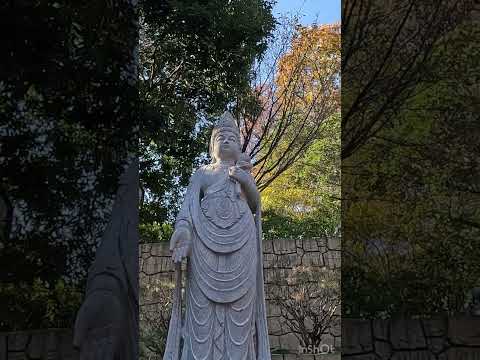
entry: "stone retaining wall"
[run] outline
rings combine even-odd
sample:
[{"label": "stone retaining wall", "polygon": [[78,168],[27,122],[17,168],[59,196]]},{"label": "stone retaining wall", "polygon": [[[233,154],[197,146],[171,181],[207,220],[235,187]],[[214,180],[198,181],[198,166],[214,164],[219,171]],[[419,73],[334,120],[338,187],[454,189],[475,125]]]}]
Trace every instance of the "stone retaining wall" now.
[{"label": "stone retaining wall", "polygon": [[50,329],[46,330],[41,330],[25,332],[20,332],[0,333],[0,360],[78,360],[78,352],[73,348],[72,341],[73,335],[71,329]]},{"label": "stone retaining wall", "polygon": [[[453,318],[441,318],[426,320],[375,320],[343,319],[341,335],[339,326],[328,330],[322,343],[334,346],[337,351],[341,350],[342,358],[356,360],[480,360],[480,318],[458,316]],[[279,271],[289,272],[296,266],[302,265],[318,267],[340,268],[339,240],[318,238],[317,239],[289,240],[278,239],[264,242],[264,264],[266,288],[272,285],[275,273]],[[47,359],[78,360],[78,355],[72,345],[72,331],[68,329],[50,329],[26,332],[0,333],[0,360]],[[267,308],[271,345],[280,352],[272,354],[272,360],[298,360],[303,359],[320,360],[339,360],[340,353],[325,355],[298,355],[298,340],[283,326],[281,317],[270,303]],[[145,244],[140,247],[140,285],[154,284],[164,281],[171,283],[173,279],[173,272],[167,244]],[[152,311],[158,306],[153,299],[142,298],[141,304],[142,309],[152,307]]]},{"label": "stone retaining wall", "polygon": [[[363,360],[480,360],[480,318],[462,317],[451,318],[423,320],[379,320],[371,321],[352,319],[344,319],[342,331],[342,359]],[[78,360],[78,355],[72,346],[72,331],[68,329],[50,329],[26,332],[0,333],[0,360]],[[340,354],[315,356],[309,355],[277,354],[272,356],[272,360],[339,360]]]},{"label": "stone retaining wall", "polygon": [[357,360],[480,360],[480,318],[463,316],[452,318],[443,318],[423,320],[377,320],[371,321],[365,320],[343,319],[342,340],[342,359]]},{"label": "stone retaining wall", "polygon": [[[263,244],[264,258],[264,275],[267,298],[267,317],[269,328],[271,346],[279,351],[288,351],[298,353],[299,340],[295,336],[286,326],[278,308],[271,303],[268,297],[269,289],[275,285],[275,280],[281,271],[281,276],[287,276],[295,266],[307,266],[320,268],[339,269],[341,264],[340,253],[340,242],[338,238],[329,238],[324,237],[308,239],[285,239],[265,240]],[[158,284],[173,283],[174,274],[167,243],[143,244],[140,250],[140,281],[141,287]],[[335,327],[327,330],[322,338],[322,343],[337,349],[341,347],[340,334],[340,323]],[[141,297],[141,308],[153,315],[162,307],[154,297],[147,298]],[[279,354],[278,359],[283,359]],[[339,310],[336,316],[340,316]]]}]

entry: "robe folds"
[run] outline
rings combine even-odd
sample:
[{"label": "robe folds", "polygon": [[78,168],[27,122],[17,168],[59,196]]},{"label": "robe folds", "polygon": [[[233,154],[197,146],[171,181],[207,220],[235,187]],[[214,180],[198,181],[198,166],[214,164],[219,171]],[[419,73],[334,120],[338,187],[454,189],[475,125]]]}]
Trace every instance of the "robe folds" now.
[{"label": "robe folds", "polygon": [[174,301],[164,360],[270,360],[270,356],[264,297],[260,213],[260,208],[253,214],[244,198],[240,195],[238,184],[226,174],[218,177],[218,181],[208,187],[203,195],[201,191],[201,181],[202,173],[209,170],[209,165],[198,170],[192,177],[175,226],[188,226],[192,235],[192,246],[187,265],[186,285],[184,303],[184,317],[180,307],[181,294],[178,290],[181,285],[181,276],[177,276],[177,289]]}]

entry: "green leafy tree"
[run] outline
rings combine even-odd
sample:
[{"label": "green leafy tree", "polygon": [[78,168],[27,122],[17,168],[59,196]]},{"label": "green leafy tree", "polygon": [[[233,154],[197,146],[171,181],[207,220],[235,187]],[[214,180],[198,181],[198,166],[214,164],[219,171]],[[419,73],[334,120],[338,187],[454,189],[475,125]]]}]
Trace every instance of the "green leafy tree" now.
[{"label": "green leafy tree", "polygon": [[4,330],[15,331],[25,330],[29,328],[67,328],[71,326],[75,319],[75,315],[83,299],[83,291],[77,286],[67,283],[61,279],[54,282],[50,281],[44,281],[37,277],[32,280],[24,281],[20,281],[16,283],[0,283],[0,302],[3,306],[0,310],[0,329]]},{"label": "green leafy tree", "polygon": [[268,70],[268,74],[259,73],[253,89],[256,99],[251,107],[243,108],[242,132],[244,137],[244,149],[254,160],[254,175],[262,195],[265,236],[269,238],[284,237],[309,237],[333,233],[339,225],[340,137],[339,93],[340,47],[340,24],[315,25],[307,27],[297,26],[294,18],[291,22],[283,23],[271,48],[272,63],[265,61],[273,68],[262,66]]},{"label": "green leafy tree", "polygon": [[257,64],[250,94],[238,100],[237,110],[240,120],[240,126],[243,138],[243,150],[253,158],[254,169],[253,173],[260,192],[268,187],[273,181],[302,157],[315,140],[323,136],[324,122],[339,110],[340,32],[340,24],[315,25],[306,27],[298,25],[295,18],[282,22],[270,45],[269,56]]},{"label": "green leafy tree", "polygon": [[267,0],[230,1],[220,0],[197,1],[178,0],[165,2],[140,1],[140,92],[141,114],[143,124],[141,139],[141,180],[145,195],[141,213],[141,236],[143,241],[150,242],[168,238],[171,231],[171,224],[178,210],[178,204],[193,169],[205,160],[207,149],[210,116],[220,114],[230,102],[248,89],[252,63],[266,51],[267,40],[275,24],[272,14],[272,2]]},{"label": "green leafy tree", "polygon": [[[1,309],[10,311],[8,316],[0,316],[2,329],[38,327],[73,318],[73,308],[65,304],[65,312],[61,309],[54,290],[61,280],[66,282],[67,292],[82,286],[96,247],[108,218],[119,175],[128,153],[135,151],[138,143],[136,107],[138,98],[134,48],[138,40],[137,16],[132,3],[113,4],[99,3],[73,4],[67,1],[37,1],[16,3],[8,2],[1,5],[1,30],[5,33],[14,31],[16,35],[7,37],[2,47],[5,54],[0,67],[0,193],[3,209],[0,250]],[[40,301],[49,304],[53,301],[56,309],[50,307],[44,312],[33,309]]]},{"label": "green leafy tree", "polygon": [[322,131],[323,137],[315,140],[304,156],[270,184],[262,193],[262,201],[264,209],[264,233],[266,238],[276,238],[317,237],[324,234],[333,235],[340,226],[340,115],[337,114],[324,123]]}]

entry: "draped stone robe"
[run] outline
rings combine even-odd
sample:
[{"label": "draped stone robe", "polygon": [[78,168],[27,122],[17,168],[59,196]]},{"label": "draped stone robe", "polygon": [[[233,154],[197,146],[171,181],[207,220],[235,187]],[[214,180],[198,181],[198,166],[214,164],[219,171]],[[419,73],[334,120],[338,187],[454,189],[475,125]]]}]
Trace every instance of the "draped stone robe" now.
[{"label": "draped stone robe", "polygon": [[[188,226],[192,234],[192,248],[187,267],[185,302],[185,314],[183,324],[183,343],[181,360],[239,360],[270,359],[265,309],[261,256],[259,208],[255,219],[237,183],[229,177],[227,173],[218,175],[218,180],[207,188],[202,195],[201,180],[205,173],[211,171],[212,167],[208,166],[200,169],[192,176],[183,205],[177,219],[177,226]],[[169,357],[169,353],[177,353],[168,347],[174,342],[168,342],[164,359],[175,359],[176,355]]]}]

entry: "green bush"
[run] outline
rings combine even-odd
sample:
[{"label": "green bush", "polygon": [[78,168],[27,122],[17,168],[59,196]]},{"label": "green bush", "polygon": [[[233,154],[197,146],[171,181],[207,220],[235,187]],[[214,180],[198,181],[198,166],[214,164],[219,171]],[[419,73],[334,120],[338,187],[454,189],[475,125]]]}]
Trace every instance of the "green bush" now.
[{"label": "green bush", "polygon": [[5,305],[0,310],[0,331],[6,331],[25,330],[43,328],[68,328],[73,327],[75,317],[83,299],[83,289],[67,284],[62,280],[58,280],[53,284],[43,281],[39,278],[35,278],[32,283],[23,282],[0,284],[0,302]]}]

